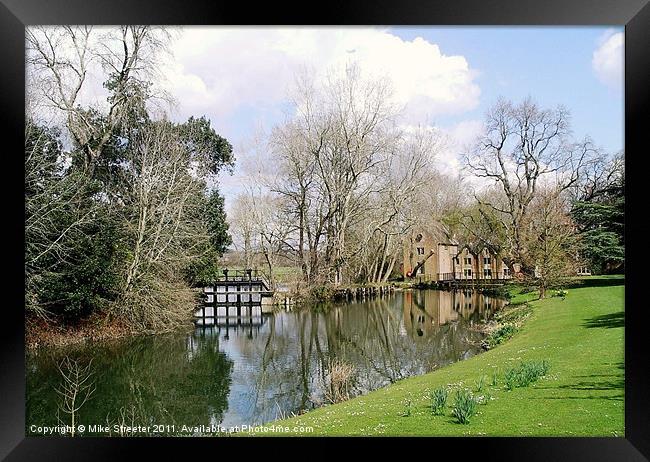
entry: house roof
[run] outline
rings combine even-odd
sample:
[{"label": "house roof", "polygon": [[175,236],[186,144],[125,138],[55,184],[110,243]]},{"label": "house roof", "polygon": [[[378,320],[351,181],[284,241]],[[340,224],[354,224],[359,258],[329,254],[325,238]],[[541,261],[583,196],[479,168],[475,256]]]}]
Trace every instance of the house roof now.
[{"label": "house roof", "polygon": [[488,244],[480,242],[476,243],[469,242],[463,244],[459,246],[458,253],[455,255],[458,256],[465,248],[472,254],[476,255],[486,249],[492,254],[495,255],[498,253],[494,248],[494,247]]}]

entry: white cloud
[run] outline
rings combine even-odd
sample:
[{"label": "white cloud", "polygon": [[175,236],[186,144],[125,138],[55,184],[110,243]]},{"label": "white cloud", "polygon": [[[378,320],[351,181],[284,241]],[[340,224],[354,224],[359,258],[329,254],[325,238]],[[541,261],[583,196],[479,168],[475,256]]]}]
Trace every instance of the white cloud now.
[{"label": "white cloud", "polygon": [[593,53],[592,60],[592,66],[596,75],[601,82],[610,87],[616,89],[622,88],[624,77],[624,33],[610,30],[605,33],[601,38],[598,46]]},{"label": "white cloud", "polygon": [[469,152],[471,145],[484,130],[484,123],[480,120],[464,120],[444,130],[448,138],[448,144],[445,150],[441,154],[441,162],[442,160],[441,170],[446,173],[456,175],[461,174],[462,164],[462,157],[463,153]]},{"label": "white cloud", "polygon": [[386,30],[366,28],[345,28],[191,27],[185,29],[173,46],[174,58],[165,72],[169,91],[179,100],[181,116],[204,114],[223,120],[239,110],[256,110],[260,107],[268,108],[283,103],[297,71],[306,66],[314,69],[317,75],[324,76],[325,70],[356,61],[364,72],[378,76],[388,76],[393,82],[396,101],[404,105],[408,120],[423,120],[446,114],[457,114],[476,108],[481,91],[475,81],[476,74],[463,56],[445,56],[437,45],[420,38],[406,41]]},{"label": "white cloud", "polygon": [[[436,117],[449,114],[459,114],[473,109],[479,104],[480,90],[475,81],[476,74],[463,56],[444,55],[437,45],[420,38],[408,42],[384,29],[360,28],[304,28],[236,27],[187,27],[180,33],[171,50],[173,57],[164,72],[167,89],[178,101],[178,117],[182,119],[192,115],[207,115],[220,132],[234,142],[238,160],[234,175],[220,174],[220,189],[229,197],[241,192],[250,179],[245,143],[255,129],[254,125],[277,121],[297,73],[306,68],[314,69],[317,77],[324,78],[328,70],[356,61],[364,72],[379,77],[387,76],[392,81],[396,102],[404,106],[404,123],[428,124]],[[450,148],[441,153],[441,165],[448,171],[459,171],[456,151]]]}]

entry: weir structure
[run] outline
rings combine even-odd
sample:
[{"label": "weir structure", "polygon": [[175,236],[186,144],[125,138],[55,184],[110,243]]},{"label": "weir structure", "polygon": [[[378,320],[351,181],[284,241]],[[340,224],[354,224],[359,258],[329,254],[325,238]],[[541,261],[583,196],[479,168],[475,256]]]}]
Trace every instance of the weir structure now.
[{"label": "weir structure", "polygon": [[273,293],[268,282],[256,269],[234,270],[223,269],[223,276],[215,280],[211,285],[203,287],[203,304],[195,311],[195,323],[199,326],[225,326],[248,325],[259,325],[263,324],[262,307],[265,298],[273,297]]}]

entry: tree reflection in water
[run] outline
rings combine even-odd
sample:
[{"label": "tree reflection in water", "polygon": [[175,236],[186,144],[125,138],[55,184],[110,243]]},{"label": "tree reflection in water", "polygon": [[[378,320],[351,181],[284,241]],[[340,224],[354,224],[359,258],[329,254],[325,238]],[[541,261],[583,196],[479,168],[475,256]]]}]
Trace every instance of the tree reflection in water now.
[{"label": "tree reflection in water", "polygon": [[253,341],[225,347],[228,354],[233,354],[230,348],[238,350],[238,359],[248,362],[242,382],[248,383],[250,393],[246,415],[231,416],[240,423],[259,423],[323,404],[329,365],[338,360],[355,367],[354,390],[358,395],[409,376],[425,373],[443,365],[470,357],[480,351],[481,334],[471,327],[478,321],[487,318],[504,302],[473,292],[411,291],[359,303],[333,305],[320,309],[302,310],[290,313],[282,312],[269,316]]},{"label": "tree reflection in water", "polygon": [[429,290],[403,292],[363,302],[314,307],[266,315],[254,326],[241,318],[236,325],[197,328],[194,332],[145,337],[121,342],[41,353],[28,357],[27,390],[27,422],[42,425],[56,424],[56,394],[53,390],[57,384],[56,362],[64,355],[93,361],[97,389],[93,397],[79,413],[80,423],[95,424],[118,420],[126,414],[139,424],[233,425],[262,423],[324,404],[330,364],[343,363],[353,366],[352,394],[364,393],[409,376],[425,373],[443,365],[466,358],[480,351],[481,334],[471,326],[501,307],[504,301],[489,298],[475,292],[446,292]]},{"label": "tree reflection in water", "polygon": [[189,337],[185,334],[171,334],[159,336],[150,336],[107,344],[44,351],[27,357],[27,432],[31,423],[38,425],[57,425],[56,413],[58,400],[55,390],[61,379],[56,370],[56,364],[65,354],[85,363],[92,359],[93,374],[96,390],[92,397],[79,412],[79,423],[87,426],[123,424],[132,425],[196,425],[222,422],[228,403],[228,394],[233,364],[219,348],[219,337],[202,335],[198,332]]}]

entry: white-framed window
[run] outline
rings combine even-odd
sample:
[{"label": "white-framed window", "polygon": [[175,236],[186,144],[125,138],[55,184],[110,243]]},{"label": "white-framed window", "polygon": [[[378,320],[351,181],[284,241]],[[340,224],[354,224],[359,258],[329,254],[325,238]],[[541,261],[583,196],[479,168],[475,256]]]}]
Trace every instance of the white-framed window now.
[{"label": "white-framed window", "polygon": [[491,264],[491,257],[487,256],[488,257],[484,257],[483,260],[484,265],[488,265]]},{"label": "white-framed window", "polygon": [[472,270],[467,268],[465,269],[464,270],[464,276],[467,277],[471,277],[472,275]]},{"label": "white-framed window", "polygon": [[420,255],[424,255],[424,247],[417,247],[417,254]]},{"label": "white-framed window", "polygon": [[465,257],[464,259],[464,263],[469,265],[470,264],[472,263],[472,258],[470,257]]},{"label": "white-framed window", "polygon": [[483,270],[484,276],[484,277],[489,278],[491,278],[492,275],[491,270],[490,268],[486,268]]}]

